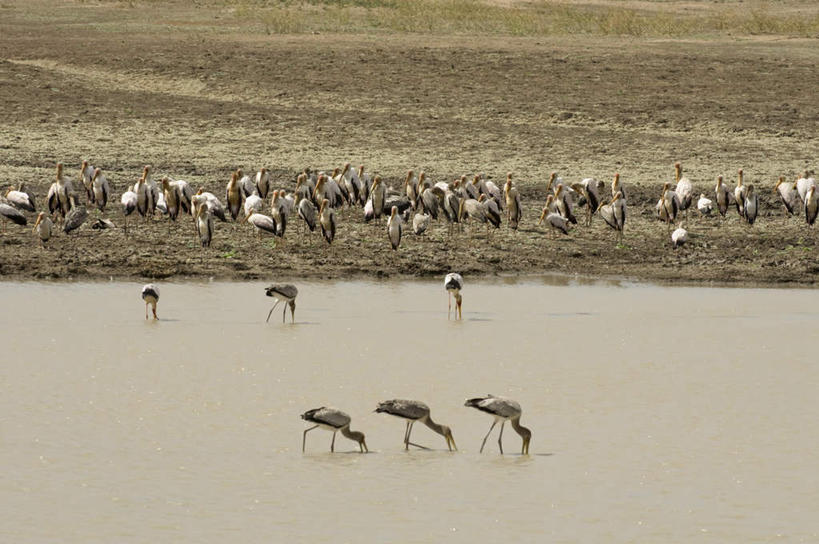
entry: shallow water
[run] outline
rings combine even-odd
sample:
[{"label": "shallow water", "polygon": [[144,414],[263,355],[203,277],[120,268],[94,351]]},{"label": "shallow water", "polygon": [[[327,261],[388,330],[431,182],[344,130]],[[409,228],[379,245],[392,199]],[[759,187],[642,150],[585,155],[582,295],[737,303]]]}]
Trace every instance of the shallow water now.
[{"label": "shallow water", "polygon": [[[3,362],[1,366],[0,497],[4,512],[0,540],[11,542],[313,542],[475,540],[574,542],[724,542],[817,541],[819,501],[816,335],[818,290],[678,288],[550,279],[520,282],[505,278],[476,283],[467,278],[463,322],[448,322],[442,282],[380,282],[301,283],[295,325],[282,325],[279,310],[265,323],[270,304],[261,283],[161,283],[160,322],[145,321],[139,285],[130,283],[66,284],[0,283]],[[492,419],[463,405],[465,398],[488,393],[516,398],[524,408],[522,423],[533,430],[530,456],[519,456],[520,439],[508,425],[504,433],[505,456],[498,455],[495,430],[482,456],[477,451]],[[414,398],[430,404],[433,419],[452,427],[459,452],[446,452],[444,438],[417,424],[412,439],[436,450],[403,452],[404,421],[372,412],[379,399]],[[335,455],[328,452],[331,434],[318,429],[307,434],[307,454],[301,453],[302,411],[324,405],[340,407],[353,417],[352,429],[364,431],[372,454],[352,454],[357,445],[338,434]]]}]

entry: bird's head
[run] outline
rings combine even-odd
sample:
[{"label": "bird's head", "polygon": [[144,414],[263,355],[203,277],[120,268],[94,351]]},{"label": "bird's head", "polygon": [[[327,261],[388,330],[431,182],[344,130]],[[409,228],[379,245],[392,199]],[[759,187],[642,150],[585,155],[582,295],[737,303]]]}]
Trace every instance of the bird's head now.
[{"label": "bird's head", "polygon": [[532,434],[530,430],[524,427],[520,427],[519,433],[522,439],[522,455],[529,455],[529,447],[531,439]]},{"label": "bird's head", "polygon": [[151,166],[149,165],[145,165],[143,169],[143,175],[146,179],[150,173],[151,169]]},{"label": "bird's head", "polygon": [[101,169],[99,168],[95,168],[93,175],[93,180],[96,181],[101,174]]},{"label": "bird's head", "polygon": [[162,187],[167,190],[170,190],[170,183],[169,179],[166,176],[161,179],[161,181]]},{"label": "bird's head", "polygon": [[381,179],[380,175],[376,175],[373,180],[372,185],[373,188],[377,187],[376,186],[381,184]]},{"label": "bird's head", "polygon": [[362,452],[368,452],[369,451],[367,447],[365,439],[365,435],[361,432],[355,431],[350,431],[347,437],[357,442]]},{"label": "bird's head", "polygon": [[61,177],[62,177],[63,165],[60,161],[56,165],[56,175],[58,179]]},{"label": "bird's head", "polygon": [[363,164],[359,166],[358,171],[358,176],[361,177],[363,176],[364,169],[364,165]]},{"label": "bird's head", "polygon": [[44,212],[39,212],[36,221],[34,225],[33,230],[35,230],[37,226],[41,223],[44,218],[45,214]]},{"label": "bird's head", "polygon": [[784,182],[785,181],[785,177],[784,176],[780,176],[773,190],[774,195],[778,189]]}]

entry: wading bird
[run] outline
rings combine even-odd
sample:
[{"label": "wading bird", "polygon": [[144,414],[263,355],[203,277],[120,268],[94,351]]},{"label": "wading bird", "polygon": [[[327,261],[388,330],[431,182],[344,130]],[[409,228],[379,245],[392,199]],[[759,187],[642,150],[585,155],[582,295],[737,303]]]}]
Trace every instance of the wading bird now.
[{"label": "wading bird", "polygon": [[321,206],[319,212],[319,220],[322,232],[322,234],[329,245],[333,243],[336,231],[336,225],[335,212],[329,205],[329,200],[325,198],[321,203]]},{"label": "wading bird", "polygon": [[512,179],[512,173],[508,173],[506,182],[504,186],[504,196],[507,208],[507,218],[510,228],[517,230],[520,221],[522,217],[521,202],[518,190],[513,186]]},{"label": "wading bird", "polygon": [[94,171],[93,177],[91,182],[92,186],[93,201],[99,210],[103,212],[110,197],[110,186],[108,180],[102,174],[100,168],[96,168]]},{"label": "wading bird", "polygon": [[71,199],[71,209],[65,219],[63,230],[66,234],[79,228],[84,223],[88,216],[86,206],[76,204],[75,198],[72,194]]},{"label": "wading bird", "polygon": [[546,204],[543,209],[538,225],[542,224],[545,219],[552,235],[555,231],[559,231],[565,235],[569,235],[568,224],[568,220],[560,214],[555,211],[554,197],[551,193],[547,197]]},{"label": "wading bird", "polygon": [[715,189],[715,197],[719,213],[724,218],[731,200],[732,194],[728,186],[723,183],[723,176],[719,175],[717,179],[717,183]]},{"label": "wading bird", "polygon": [[428,406],[422,402],[411,400],[395,399],[381,402],[377,406],[375,412],[389,414],[406,420],[407,422],[404,438],[405,451],[410,445],[424,449],[429,449],[411,442],[410,438],[412,427],[415,422],[420,422],[424,424],[435,432],[445,437],[449,451],[457,450],[450,428],[446,426],[435,423],[430,417],[430,410]]},{"label": "wading bird", "polygon": [[[7,220],[19,225],[27,225],[27,218],[16,208],[6,203],[0,202],[0,216]],[[3,232],[6,233],[6,220],[3,223]]]},{"label": "wading bird", "polygon": [[137,209],[138,197],[132,186],[129,186],[127,191],[121,195],[121,203],[123,207],[124,219],[124,232],[127,236],[127,217]]},{"label": "wading bird", "polygon": [[286,310],[289,305],[291,312],[291,323],[294,323],[294,314],[296,306],[296,298],[298,294],[298,290],[293,284],[272,284],[264,289],[266,296],[276,298],[276,302],[270,311],[265,322],[268,322],[273,311],[280,302],[285,302],[282,317],[283,323],[285,322]]},{"label": "wading bird", "polygon": [[784,176],[780,176],[779,179],[774,188],[774,193],[778,193],[785,208],[788,215],[792,215],[797,212],[802,202],[800,199],[799,194],[795,186],[797,183],[787,183]]},{"label": "wading bird", "polygon": [[758,197],[755,191],[753,184],[749,184],[745,193],[745,197],[743,209],[744,209],[744,217],[748,224],[753,225],[757,216],[759,209]]},{"label": "wading bird", "polygon": [[347,438],[357,442],[362,453],[368,452],[364,434],[360,432],[349,430],[351,419],[349,415],[342,411],[334,408],[326,407],[319,408],[310,410],[301,415],[302,420],[315,424],[303,432],[303,452],[305,451],[306,441],[306,433],[316,428],[321,428],[332,432],[333,436],[330,447],[330,451],[334,453],[334,444],[336,433],[339,431]]},{"label": "wading bird", "polygon": [[41,247],[45,247],[45,243],[50,239],[53,231],[53,222],[44,212],[40,212],[37,218],[32,231],[37,233],[39,238]]},{"label": "wading bird", "polygon": [[156,309],[160,294],[158,287],[153,284],[147,284],[142,287],[141,296],[146,304],[145,308],[146,312],[146,321],[148,318],[148,305],[151,305],[153,316],[155,320],[158,319]]},{"label": "wading bird", "polygon": [[397,215],[398,211],[398,207],[394,206],[391,209],[391,214],[387,224],[387,232],[393,251],[397,250],[400,244],[403,230],[401,218]]},{"label": "wading bird", "polygon": [[697,202],[697,208],[701,216],[710,216],[713,210],[713,201],[709,200],[702,192]]},{"label": "wading bird", "polygon": [[815,186],[810,186],[806,194],[805,203],[805,216],[807,224],[811,226],[815,223],[817,217],[817,213],[819,213],[819,200],[817,197]]},{"label": "wading bird", "polygon": [[743,169],[738,169],[738,180],[737,185],[734,189],[733,193],[737,209],[739,215],[744,218],[745,212],[744,208],[747,189],[747,187],[743,185]]},{"label": "wading bird", "polygon": [[673,231],[671,235],[672,244],[674,249],[680,247],[686,243],[688,239],[688,233],[681,223],[678,228]]},{"label": "wading bird", "polygon": [[20,183],[19,190],[14,190],[13,188],[9,188],[6,194],[6,199],[14,206],[22,210],[30,212],[35,212],[36,210],[34,199],[26,192],[24,183]]},{"label": "wading bird", "polygon": [[48,207],[51,215],[58,211],[63,218],[69,213],[71,206],[71,201],[70,197],[73,193],[73,185],[69,179],[63,176],[63,163],[57,163],[56,168],[56,178],[55,182],[51,184],[47,196]]},{"label": "wading bird", "polygon": [[456,304],[456,319],[462,319],[462,296],[460,293],[464,285],[464,281],[461,275],[457,273],[450,273],[446,275],[444,282],[445,290],[447,291],[448,301],[448,320],[450,317],[452,297],[454,297]]},{"label": "wading bird", "polygon": [[690,180],[686,177],[682,175],[682,167],[680,161],[675,164],[675,171],[676,185],[674,191],[677,195],[679,200],[679,209],[686,212],[686,218],[687,216],[687,210],[691,205],[693,197],[693,186]]},{"label": "wading bird", "polygon": [[499,450],[503,455],[502,440],[503,427],[506,421],[510,421],[513,428],[520,436],[522,440],[522,446],[521,455],[528,455],[529,451],[529,445],[531,438],[531,430],[520,425],[520,420],[522,413],[521,407],[516,401],[491,395],[485,397],[481,397],[469,399],[465,402],[465,406],[472,407],[489,414],[495,418],[487,434],[483,439],[480,451],[482,453],[487,439],[498,422],[502,422],[498,440]]},{"label": "wading bird", "polygon": [[414,235],[420,235],[424,233],[428,228],[430,224],[430,215],[421,213],[416,213],[413,217],[412,223],[413,231]]}]

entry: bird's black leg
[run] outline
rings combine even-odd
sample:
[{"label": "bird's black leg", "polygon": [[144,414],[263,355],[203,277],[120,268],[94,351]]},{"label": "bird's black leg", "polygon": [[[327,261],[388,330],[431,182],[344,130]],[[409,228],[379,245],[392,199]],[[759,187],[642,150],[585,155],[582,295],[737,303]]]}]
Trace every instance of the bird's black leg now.
[{"label": "bird's black leg", "polygon": [[303,452],[305,451],[306,437],[307,432],[308,432],[318,427],[318,425],[314,425],[314,426],[309,428],[304,431],[303,436]]},{"label": "bird's black leg", "polygon": [[271,316],[273,311],[276,307],[280,301],[278,299],[271,309],[267,317],[266,322],[269,322],[270,316]]},{"label": "bird's black leg", "polygon": [[504,427],[505,421],[503,421],[500,430],[498,443],[499,447],[500,453],[503,454],[502,443],[502,435]]},{"label": "bird's black leg", "polygon": [[331,447],[330,451],[333,452],[334,452],[334,443],[336,435],[336,433],[334,430],[331,443]]}]

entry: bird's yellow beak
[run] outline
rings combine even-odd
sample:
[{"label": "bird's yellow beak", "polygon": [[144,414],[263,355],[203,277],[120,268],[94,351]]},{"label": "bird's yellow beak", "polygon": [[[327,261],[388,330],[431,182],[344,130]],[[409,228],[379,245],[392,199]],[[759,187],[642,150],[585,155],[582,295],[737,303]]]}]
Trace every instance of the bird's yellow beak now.
[{"label": "bird's yellow beak", "polygon": [[543,221],[547,213],[548,208],[544,208],[541,215],[539,220],[538,225],[542,224]]},{"label": "bird's yellow beak", "polygon": [[530,438],[527,438],[523,440],[522,449],[522,455],[529,455],[529,448]]},{"label": "bird's yellow beak", "polygon": [[451,431],[447,436],[447,444],[450,449],[450,450],[454,450],[457,451],[457,447],[455,443],[454,439],[451,433]]}]

